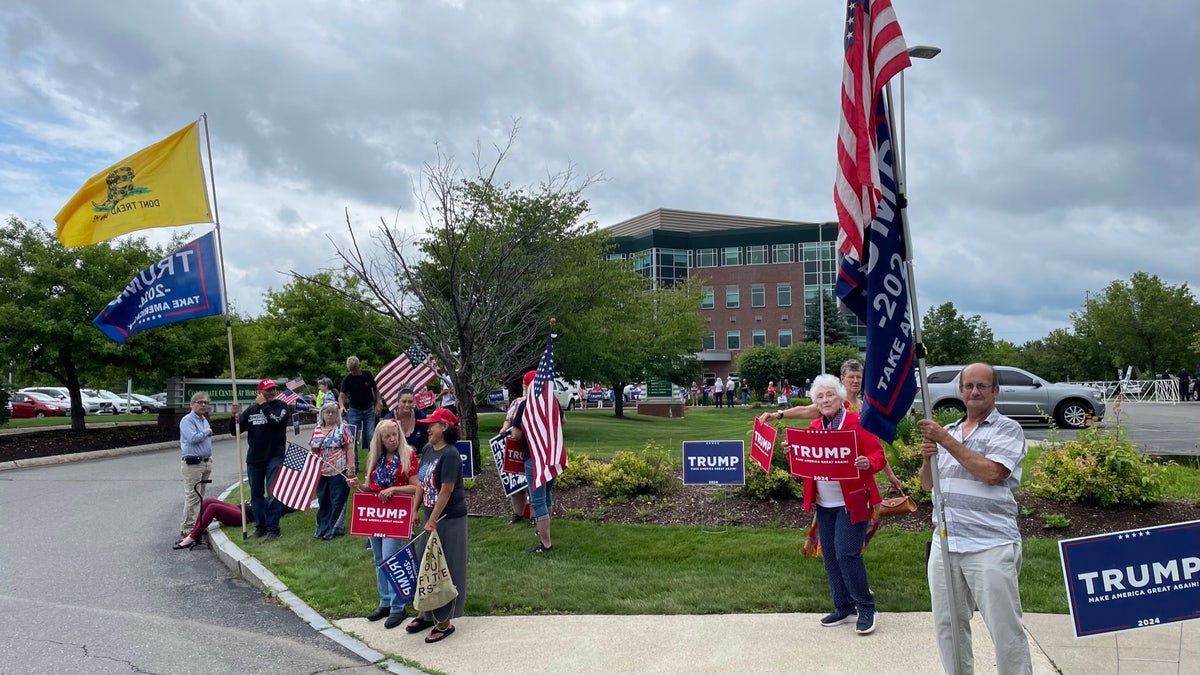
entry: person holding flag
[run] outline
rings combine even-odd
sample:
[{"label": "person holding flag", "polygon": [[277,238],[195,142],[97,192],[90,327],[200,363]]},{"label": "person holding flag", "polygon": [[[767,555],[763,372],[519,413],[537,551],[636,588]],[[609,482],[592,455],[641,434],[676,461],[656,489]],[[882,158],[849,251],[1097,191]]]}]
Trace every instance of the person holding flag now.
[{"label": "person holding flag", "polygon": [[[456,631],[450,620],[464,614],[467,576],[467,506],[465,498],[462,460],[455,443],[459,440],[458,417],[446,408],[439,408],[429,416],[417,422],[428,426],[429,442],[421,451],[418,477],[423,488],[423,503],[425,518],[424,532],[436,531],[441,542],[452,581],[458,592],[456,599],[439,608],[422,613],[406,626],[405,631],[414,634],[433,626],[431,634],[424,639],[428,643],[439,642]],[[424,537],[418,545],[416,560],[423,559],[428,538]]]},{"label": "person holding flag", "polygon": [[553,552],[550,530],[550,514],[553,506],[552,491],[554,480],[566,468],[567,462],[562,433],[562,413],[553,394],[553,340],[555,336],[552,331],[537,370],[526,373],[523,379],[525,386],[525,398],[512,426],[511,437],[522,444],[525,457],[525,469],[529,487],[530,500],[539,540],[529,551],[532,555]]},{"label": "person holding flag", "polygon": [[244,429],[248,435],[246,459],[247,475],[251,492],[251,505],[255,518],[254,536],[263,538],[265,542],[275,541],[280,535],[279,523],[282,512],[281,503],[273,497],[267,497],[268,489],[284,462],[290,417],[287,405],[276,398],[278,392],[276,383],[271,378],[264,378],[257,384],[258,398],[242,412],[238,403],[231,406],[230,433],[237,437]]},{"label": "person holding flag", "polygon": [[320,477],[317,484],[316,495],[319,504],[314,538],[331,541],[334,537],[349,494],[348,479],[356,476],[356,450],[354,446],[354,428],[348,424],[342,423],[337,401],[329,401],[319,409],[318,420],[310,440],[310,450],[321,458]]},{"label": "person holding flag", "polygon": [[[414,450],[405,441],[395,420],[383,420],[377,427],[371,445],[366,465],[367,486],[363,486],[354,476],[348,479],[349,486],[356,491],[376,493],[383,502],[399,494],[421,495],[421,486],[417,473],[419,464]],[[372,622],[386,618],[385,628],[390,629],[402,623],[405,617],[405,606],[381,564],[406,545],[408,541],[398,538],[368,537],[375,565],[377,589],[380,600],[378,608],[365,617]]]}]

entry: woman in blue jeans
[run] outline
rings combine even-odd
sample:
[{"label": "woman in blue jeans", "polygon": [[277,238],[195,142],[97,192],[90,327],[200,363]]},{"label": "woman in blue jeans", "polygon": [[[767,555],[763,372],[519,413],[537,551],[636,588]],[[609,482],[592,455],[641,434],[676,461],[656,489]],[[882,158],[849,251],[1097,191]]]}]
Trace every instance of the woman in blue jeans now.
[{"label": "woman in blue jeans", "polygon": [[522,426],[524,410],[530,399],[532,384],[536,375],[536,371],[528,371],[524,377],[524,400],[512,418],[511,438],[522,444],[525,461],[525,471],[529,486],[530,504],[539,540],[538,544],[528,550],[532,554],[548,553],[554,551],[550,533],[550,515],[553,505],[552,490],[555,479],[551,479],[534,490],[534,473],[533,462]]},{"label": "woman in blue jeans", "polygon": [[[407,445],[395,420],[383,420],[376,428],[371,442],[366,469],[368,485],[364,487],[355,478],[349,481],[351,488],[361,492],[373,492],[384,502],[399,494],[421,495],[421,486],[417,476],[419,464],[414,450]],[[377,621],[386,617],[385,628],[391,629],[401,624],[405,617],[405,603],[401,601],[387,574],[379,565],[407,544],[407,540],[398,538],[368,537],[376,567],[377,589],[380,599],[379,607],[366,617],[370,621]]]}]

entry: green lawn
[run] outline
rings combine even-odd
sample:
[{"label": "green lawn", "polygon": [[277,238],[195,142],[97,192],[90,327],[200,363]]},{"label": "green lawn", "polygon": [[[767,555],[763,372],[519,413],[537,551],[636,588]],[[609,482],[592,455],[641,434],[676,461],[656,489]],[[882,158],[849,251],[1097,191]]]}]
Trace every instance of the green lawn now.
[{"label": "green lawn", "polygon": [[[85,416],[85,425],[90,426],[104,424],[110,424],[114,422],[146,422],[151,423],[156,422],[158,415],[155,413],[145,414],[99,415],[94,414]],[[29,428],[63,426],[69,427],[72,419],[68,416],[62,417],[29,418],[21,419],[11,419],[5,428]]]}]

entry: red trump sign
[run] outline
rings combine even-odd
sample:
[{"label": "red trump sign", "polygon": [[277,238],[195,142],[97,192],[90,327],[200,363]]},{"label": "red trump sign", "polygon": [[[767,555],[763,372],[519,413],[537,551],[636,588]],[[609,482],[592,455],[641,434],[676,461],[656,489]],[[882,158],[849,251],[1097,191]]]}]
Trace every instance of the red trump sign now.
[{"label": "red trump sign", "polygon": [[405,539],[411,538],[413,521],[414,495],[405,494],[390,496],[386,502],[382,501],[376,493],[354,493],[352,496],[350,534],[357,536],[368,536]]},{"label": "red trump sign", "polygon": [[777,435],[777,429],[771,425],[756,419],[753,428],[750,457],[762,468],[765,473],[770,473],[772,455]]},{"label": "red trump sign", "polygon": [[858,479],[861,471],[854,465],[858,452],[857,436],[850,430],[831,430],[786,428],[786,441],[790,470],[793,476],[829,481]]}]

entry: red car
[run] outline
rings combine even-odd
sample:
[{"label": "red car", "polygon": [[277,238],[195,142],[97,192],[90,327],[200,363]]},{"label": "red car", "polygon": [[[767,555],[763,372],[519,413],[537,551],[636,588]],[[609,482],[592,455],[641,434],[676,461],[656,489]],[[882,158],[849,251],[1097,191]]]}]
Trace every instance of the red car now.
[{"label": "red car", "polygon": [[31,392],[15,392],[9,395],[13,418],[40,418],[50,416],[64,416],[68,414],[69,405],[45,395]]}]

